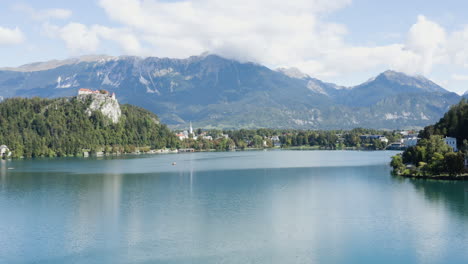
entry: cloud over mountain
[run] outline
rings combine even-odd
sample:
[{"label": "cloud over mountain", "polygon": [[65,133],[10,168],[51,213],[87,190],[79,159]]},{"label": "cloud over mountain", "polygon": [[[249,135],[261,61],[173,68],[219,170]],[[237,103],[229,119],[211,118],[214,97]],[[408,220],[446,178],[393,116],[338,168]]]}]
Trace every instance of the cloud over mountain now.
[{"label": "cloud over mountain", "polygon": [[56,28],[58,37],[64,41],[74,54],[96,51],[103,40],[115,42],[122,51],[130,55],[141,55],[182,58],[207,51],[242,61],[255,61],[273,67],[281,66],[298,67],[309,75],[324,78],[381,67],[390,68],[412,74],[429,74],[434,64],[450,63],[454,61],[464,61],[466,55],[459,43],[466,38],[466,34],[459,32],[448,34],[444,28],[422,15],[418,16],[416,23],[409,28],[404,42],[385,45],[352,45],[345,40],[349,32],[345,25],[328,21],[327,15],[349,5],[351,0],[321,0],[269,1],[265,0],[253,1],[229,1],[203,0],[197,1],[187,0],[173,1],[151,0],[100,0],[99,4],[111,20],[122,26],[112,27],[97,25],[88,26],[78,23],[72,23]]},{"label": "cloud over mountain", "polygon": [[25,37],[24,36],[21,30],[17,27],[13,29],[0,26],[0,45],[17,44],[23,42]]},{"label": "cloud over mountain", "polygon": [[[207,52],[242,61],[252,61],[272,67],[296,67],[311,76],[349,85],[362,81],[364,74],[358,77],[359,73],[373,74],[387,68],[411,74],[424,74],[435,78],[449,87],[455,86],[458,93],[465,90],[461,81],[449,77],[468,68],[468,27],[456,22],[458,26],[452,27],[426,10],[427,6],[435,8],[441,5],[432,3],[418,10],[410,4],[404,12],[395,8],[390,15],[400,14],[407,19],[398,23],[394,19],[378,21],[373,26],[368,23],[376,18],[346,16],[347,10],[356,10],[355,5],[365,9],[372,5],[349,0],[259,0],[255,1],[181,0],[93,0],[95,4],[91,9],[80,9],[68,3],[58,7],[33,4],[12,4],[15,10],[41,24],[34,29],[42,30],[40,36],[48,39],[38,43],[52,42],[63,49],[62,57],[96,53],[101,54],[150,56],[182,58]],[[387,12],[388,6],[380,10],[373,9],[371,14],[381,14]],[[35,32],[18,24],[25,33],[34,37]],[[10,23],[5,29],[14,30]],[[392,27],[386,27],[385,23],[393,23]]]}]

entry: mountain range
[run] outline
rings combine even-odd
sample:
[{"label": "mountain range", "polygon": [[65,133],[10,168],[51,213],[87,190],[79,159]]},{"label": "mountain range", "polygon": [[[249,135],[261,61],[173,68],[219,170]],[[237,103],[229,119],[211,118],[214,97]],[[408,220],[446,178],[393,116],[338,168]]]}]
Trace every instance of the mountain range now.
[{"label": "mountain range", "polygon": [[440,119],[450,106],[459,102],[462,97],[446,90],[423,76],[411,76],[393,71],[386,71],[362,84],[351,87],[345,87],[321,81],[292,68],[271,69],[259,64],[248,62],[241,62],[209,54],[182,59],[177,59],[149,57],[145,58],[126,56],[117,57],[105,56],[89,56],[59,61],[40,62],[13,68],[0,68],[0,96],[4,98],[21,96],[26,97],[38,96],[51,98],[76,95],[78,88],[103,89],[116,93],[119,101],[143,107],[157,114],[163,122],[173,127],[186,127],[191,120],[195,127],[214,128],[257,128],[262,127],[312,129],[347,129],[357,127],[364,127],[382,129],[396,129],[419,128],[435,122]]}]

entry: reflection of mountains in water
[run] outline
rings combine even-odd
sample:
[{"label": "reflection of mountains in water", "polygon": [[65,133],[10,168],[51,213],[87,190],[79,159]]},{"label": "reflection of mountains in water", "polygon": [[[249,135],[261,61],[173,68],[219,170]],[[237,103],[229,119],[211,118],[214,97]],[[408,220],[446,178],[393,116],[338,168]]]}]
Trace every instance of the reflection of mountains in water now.
[{"label": "reflection of mountains in water", "polygon": [[425,198],[429,201],[433,203],[441,203],[452,212],[461,217],[468,220],[468,182],[453,182],[449,181],[427,180],[410,179],[406,179],[412,184],[419,193],[423,193]]}]

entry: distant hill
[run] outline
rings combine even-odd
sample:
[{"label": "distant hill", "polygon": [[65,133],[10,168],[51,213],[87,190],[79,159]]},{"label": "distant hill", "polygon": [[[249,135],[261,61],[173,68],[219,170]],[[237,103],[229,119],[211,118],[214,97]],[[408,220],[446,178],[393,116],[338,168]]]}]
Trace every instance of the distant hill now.
[{"label": "distant hill", "polygon": [[360,85],[353,87],[344,87],[324,82],[302,73],[297,69],[283,69],[273,70],[255,63],[243,63],[213,55],[191,57],[186,59],[92,56],[67,60],[38,63],[0,70],[0,94],[3,98],[18,96],[32,97],[39,96],[52,98],[74,95],[78,88],[105,89],[116,93],[120,102],[129,103],[143,107],[159,115],[162,121],[174,127],[186,127],[191,120],[195,127],[218,128],[256,128],[260,127],[281,128],[333,129],[344,129],[358,127],[366,127],[380,129],[389,129],[423,127],[438,120],[451,106],[459,101],[461,97],[444,89],[431,81],[421,76],[409,76],[398,72],[388,71]]}]

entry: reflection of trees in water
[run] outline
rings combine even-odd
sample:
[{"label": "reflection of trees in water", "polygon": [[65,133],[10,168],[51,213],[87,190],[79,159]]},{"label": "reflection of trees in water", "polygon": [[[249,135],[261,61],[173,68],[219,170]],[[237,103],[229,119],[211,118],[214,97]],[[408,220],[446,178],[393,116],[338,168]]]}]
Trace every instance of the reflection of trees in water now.
[{"label": "reflection of trees in water", "polygon": [[[452,212],[461,217],[468,220],[468,182],[464,181],[447,181],[429,180],[407,179],[402,179],[409,182],[410,182],[419,193],[422,193],[427,200],[433,203],[441,203]],[[400,176],[395,178],[401,178]]]}]

